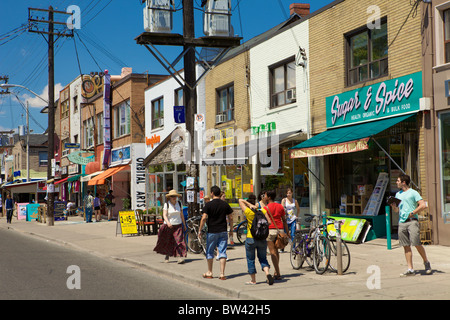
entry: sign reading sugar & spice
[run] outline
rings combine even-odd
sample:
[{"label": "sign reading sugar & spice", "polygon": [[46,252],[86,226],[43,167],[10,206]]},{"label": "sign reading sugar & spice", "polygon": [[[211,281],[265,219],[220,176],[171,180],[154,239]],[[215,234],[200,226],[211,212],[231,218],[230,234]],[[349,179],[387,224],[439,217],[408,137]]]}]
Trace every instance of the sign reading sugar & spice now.
[{"label": "sign reading sugar & spice", "polygon": [[330,128],[347,125],[410,113],[416,112],[420,110],[420,105],[419,101],[422,96],[422,72],[418,72],[409,75],[385,81],[368,86],[334,95],[326,98],[326,116],[327,128]]}]

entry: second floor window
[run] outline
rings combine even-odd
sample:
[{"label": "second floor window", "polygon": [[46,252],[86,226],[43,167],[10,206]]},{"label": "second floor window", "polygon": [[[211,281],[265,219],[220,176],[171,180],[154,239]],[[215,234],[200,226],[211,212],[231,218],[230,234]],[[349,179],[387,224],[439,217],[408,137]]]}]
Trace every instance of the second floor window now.
[{"label": "second floor window", "polygon": [[152,108],[151,112],[152,120],[152,124],[151,126],[152,130],[155,129],[159,128],[164,126],[164,99],[165,98],[161,97],[157,99],[152,101]]},{"label": "second floor window", "polygon": [[216,123],[225,122],[234,120],[234,87],[235,86],[231,85],[224,88],[217,90],[218,99],[217,110],[217,114],[220,118],[220,122],[216,120]]},{"label": "second floor window", "polygon": [[94,118],[92,117],[83,122],[84,134],[84,144],[86,149],[87,149],[94,146]]},{"label": "second floor window", "polygon": [[386,20],[382,21],[379,28],[365,29],[357,33],[353,33],[347,37],[348,43],[348,85],[351,85],[383,76],[388,74],[388,48],[387,25]]},{"label": "second floor window", "polygon": [[97,115],[97,144],[102,144],[104,143],[103,139],[104,133],[104,120],[103,113],[101,113]]},{"label": "second floor window", "polygon": [[275,65],[271,67],[269,67],[271,80],[270,83],[270,88],[271,96],[270,107],[273,108],[287,104],[292,103],[296,101],[296,78],[295,74],[296,68],[294,60],[290,58],[288,61],[282,62]]},{"label": "second floor window", "polygon": [[130,105],[129,100],[128,100],[121,103],[117,106],[116,106],[114,110],[115,126],[115,138],[120,137],[124,135],[130,134]]},{"label": "second floor window", "polygon": [[445,63],[446,63],[450,62],[450,9],[444,11],[444,41],[445,59]]}]

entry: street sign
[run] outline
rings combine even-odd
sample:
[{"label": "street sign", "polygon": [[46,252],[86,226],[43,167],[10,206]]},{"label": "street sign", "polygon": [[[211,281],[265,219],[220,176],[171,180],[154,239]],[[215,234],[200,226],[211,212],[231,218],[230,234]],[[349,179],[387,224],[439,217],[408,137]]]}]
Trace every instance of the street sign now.
[{"label": "street sign", "polygon": [[185,107],[183,106],[174,106],[174,115],[175,123],[185,123]]},{"label": "street sign", "polygon": [[65,149],[76,149],[80,148],[80,143],[65,143],[64,145]]}]

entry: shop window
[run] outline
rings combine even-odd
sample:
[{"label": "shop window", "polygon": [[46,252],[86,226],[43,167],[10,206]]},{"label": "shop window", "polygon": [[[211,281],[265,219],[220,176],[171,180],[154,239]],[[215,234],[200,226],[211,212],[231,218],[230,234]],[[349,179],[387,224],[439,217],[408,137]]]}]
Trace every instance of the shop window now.
[{"label": "shop window", "polygon": [[129,100],[128,100],[121,103],[117,106],[114,108],[115,128],[115,138],[120,137],[124,135],[130,134],[130,113],[131,109],[130,105]]},{"label": "shop window", "polygon": [[271,100],[270,104],[271,108],[273,108],[287,104],[292,103],[296,101],[296,79],[295,72],[296,68],[294,59],[292,56],[288,61],[284,61],[273,66],[269,67],[270,73],[270,82]]},{"label": "shop window", "polygon": [[441,165],[441,182],[442,190],[441,188],[443,205],[442,208],[443,212],[446,213],[450,212],[450,113],[448,112],[440,115],[440,143]]},{"label": "shop window", "polygon": [[162,97],[152,101],[152,107],[151,112],[152,118],[152,130],[155,129],[163,127],[164,123],[164,98]]},{"label": "shop window", "polygon": [[234,85],[229,85],[229,86],[217,90],[217,96],[218,98],[217,102],[216,119],[216,124],[230,121],[234,120]]},{"label": "shop window", "polygon": [[387,25],[386,18],[381,20],[380,28],[365,28],[352,33],[346,36],[348,45],[347,69],[348,85],[351,85],[384,76],[388,74],[388,46]]}]

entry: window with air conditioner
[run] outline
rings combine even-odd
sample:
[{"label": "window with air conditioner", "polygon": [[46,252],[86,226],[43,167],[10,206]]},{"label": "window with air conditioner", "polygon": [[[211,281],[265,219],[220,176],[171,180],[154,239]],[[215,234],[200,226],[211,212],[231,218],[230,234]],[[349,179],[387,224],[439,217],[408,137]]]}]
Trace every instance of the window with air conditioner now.
[{"label": "window with air conditioner", "polygon": [[296,101],[296,97],[295,93],[296,89],[296,78],[295,74],[296,69],[295,62],[295,57],[291,57],[270,67],[269,66],[270,76],[270,88],[271,96],[270,107],[274,108],[295,102]]},{"label": "window with air conditioner", "polygon": [[226,86],[217,90],[217,100],[216,119],[216,123],[228,122],[234,120],[234,85],[232,84],[227,86]]}]

